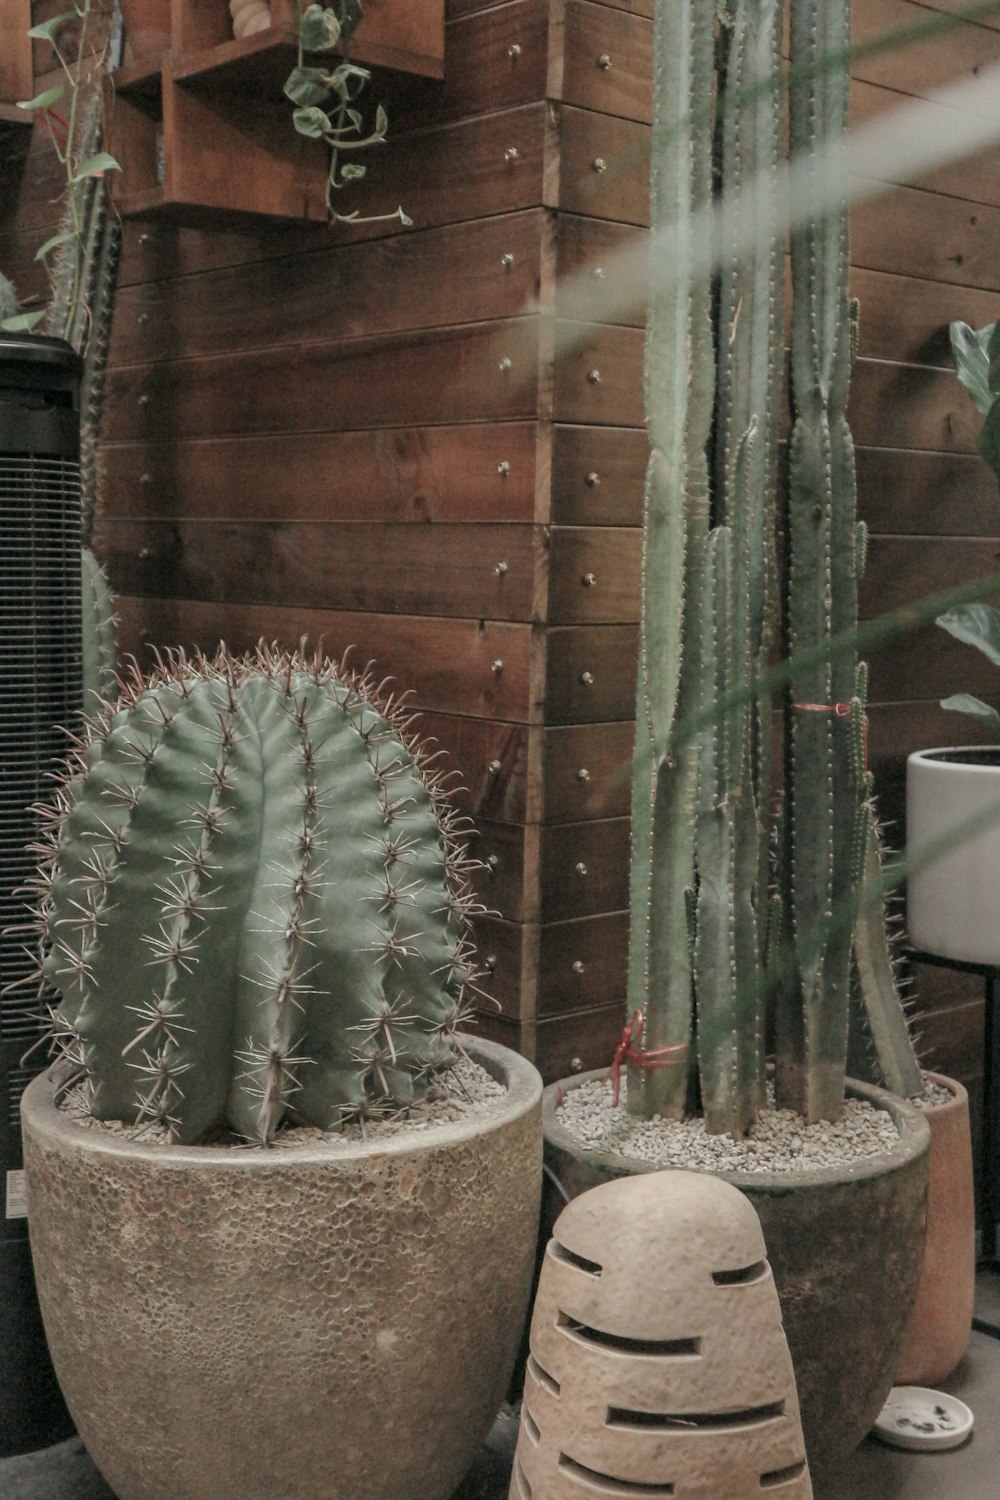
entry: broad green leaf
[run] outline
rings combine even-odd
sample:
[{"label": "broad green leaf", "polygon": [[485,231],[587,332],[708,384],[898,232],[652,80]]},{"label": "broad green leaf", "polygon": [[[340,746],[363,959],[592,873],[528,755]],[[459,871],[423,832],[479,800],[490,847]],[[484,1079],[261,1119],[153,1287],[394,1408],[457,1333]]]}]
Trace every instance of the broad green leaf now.
[{"label": "broad green leaf", "polygon": [[977,440],[977,448],[985,463],[1000,477],[1000,399],[996,399],[986,416]]},{"label": "broad green leaf", "polygon": [[984,603],[974,603],[955,607],[938,617],[936,623],[960,641],[975,646],[995,665],[1000,666],[1000,611]]},{"label": "broad green leaf", "polygon": [[59,85],[42,92],[29,101],[18,101],[17,107],[28,111],[47,108],[62,98],[64,91],[63,85]]},{"label": "broad green leaf", "polygon": [[57,31],[69,20],[77,20],[77,12],[71,9],[63,12],[45,21],[31,27],[27,32],[27,37],[53,42]]},{"label": "broad green leaf", "polygon": [[958,694],[941,701],[940,707],[947,710],[964,713],[984,719],[995,729],[1000,730],[1000,713],[974,696],[966,694]]},{"label": "broad green leaf", "polygon": [[962,321],[955,321],[950,326],[951,344],[959,380],[968,389],[977,408],[984,415],[988,415],[994,403],[995,396],[990,384],[990,355],[988,347],[990,339],[997,325],[989,325],[977,331]]},{"label": "broad green leaf", "polygon": [[332,128],[330,120],[322,110],[314,106],[299,108],[293,112],[293,123],[296,130],[305,136],[316,139],[323,139]]},{"label": "broad green leaf", "polygon": [[108,171],[121,170],[118,162],[113,156],[105,152],[99,152],[80,163],[71,181],[77,182],[90,178],[100,176]]},{"label": "broad green leaf", "polygon": [[301,44],[305,51],[321,51],[333,49],[339,42],[341,35],[341,25],[335,12],[318,4],[310,4],[302,15],[300,31]]},{"label": "broad green leaf", "polygon": [[36,261],[44,260],[52,251],[63,244],[71,242],[75,237],[72,231],[65,231],[51,237],[38,249],[34,257]]},{"label": "broad green leaf", "polygon": [[27,332],[32,330],[42,319],[45,315],[44,309],[28,313],[15,315],[0,322],[0,330],[7,332]]},{"label": "broad green leaf", "polygon": [[328,95],[327,74],[323,68],[303,67],[296,66],[288,77],[283,90],[284,94],[295,103],[301,106],[319,105]]}]

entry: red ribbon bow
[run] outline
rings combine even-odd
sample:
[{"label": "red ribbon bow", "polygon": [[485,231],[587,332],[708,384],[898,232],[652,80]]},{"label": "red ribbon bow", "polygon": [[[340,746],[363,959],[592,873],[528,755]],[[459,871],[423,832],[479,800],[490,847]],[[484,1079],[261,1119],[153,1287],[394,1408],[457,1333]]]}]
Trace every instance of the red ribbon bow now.
[{"label": "red ribbon bow", "polygon": [[622,1062],[627,1062],[641,1069],[651,1070],[678,1065],[688,1051],[688,1043],[648,1050],[639,1049],[638,1044],[645,1026],[645,1019],[641,1010],[636,1010],[624,1028],[610,1067],[604,1081],[611,1080],[613,1085],[613,1103],[615,1107],[619,1105]]}]

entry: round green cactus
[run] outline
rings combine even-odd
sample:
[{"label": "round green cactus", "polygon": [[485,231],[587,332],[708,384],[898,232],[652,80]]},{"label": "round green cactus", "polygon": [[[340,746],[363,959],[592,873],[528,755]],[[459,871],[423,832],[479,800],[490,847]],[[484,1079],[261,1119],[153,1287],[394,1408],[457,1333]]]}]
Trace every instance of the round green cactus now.
[{"label": "round green cactus", "polygon": [[169,655],[148,680],[136,675],[80,748],[48,818],[38,906],[44,980],[58,992],[54,1020],[85,1080],[92,1111],[98,1118],[161,1122],[179,1142],[199,1142],[227,1129],[249,1140],[268,1141],[284,1118],[335,1130],[345,1119],[406,1107],[450,1064],[470,971],[468,862],[462,851],[459,826],[399,701],[387,700],[371,680],[324,661],[262,647],[246,657]]}]

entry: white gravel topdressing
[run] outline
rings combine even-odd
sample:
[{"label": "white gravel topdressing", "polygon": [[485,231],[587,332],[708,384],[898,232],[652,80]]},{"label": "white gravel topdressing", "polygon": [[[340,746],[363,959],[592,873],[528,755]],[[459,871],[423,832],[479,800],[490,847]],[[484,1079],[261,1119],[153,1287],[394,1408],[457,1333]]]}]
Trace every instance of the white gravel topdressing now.
[{"label": "white gravel topdressing", "polygon": [[[421,1134],[439,1125],[488,1116],[507,1093],[506,1087],[470,1058],[462,1054],[451,1069],[441,1074],[427,1096],[409,1109],[387,1118],[370,1118],[363,1123],[351,1122],[338,1131],[328,1132],[309,1126],[288,1126],[280,1128],[270,1147],[265,1148],[230,1137],[218,1143],[244,1150],[289,1149],[301,1144],[323,1143],[333,1154],[347,1154],[362,1140],[372,1141],[407,1134]],[[69,1092],[59,1106],[86,1127],[151,1144],[169,1144],[169,1133],[159,1125],[133,1126],[117,1121],[99,1121],[89,1114],[82,1092],[78,1089]]]},{"label": "white gravel topdressing", "polygon": [[667,1167],[754,1173],[783,1173],[830,1167],[849,1166],[880,1155],[896,1146],[900,1137],[890,1115],[863,1100],[847,1099],[840,1121],[807,1126],[796,1112],[773,1108],[773,1095],[769,1094],[771,1107],[760,1115],[746,1139],[738,1143],[731,1135],[707,1135],[701,1118],[678,1122],[655,1117],[648,1122],[629,1115],[626,1109],[626,1081],[622,1080],[620,1106],[614,1107],[611,1082],[594,1079],[566,1091],[564,1103],[557,1113],[558,1123],[586,1149],[606,1151]]}]

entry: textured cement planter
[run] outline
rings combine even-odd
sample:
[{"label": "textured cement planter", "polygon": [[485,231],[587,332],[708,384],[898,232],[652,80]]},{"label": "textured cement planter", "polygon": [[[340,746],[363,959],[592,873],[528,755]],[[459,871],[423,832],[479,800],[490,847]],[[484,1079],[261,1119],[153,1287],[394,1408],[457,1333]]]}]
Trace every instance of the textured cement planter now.
[{"label": "textured cement planter", "polygon": [[971,1329],[975,1288],[975,1235],[973,1174],[968,1095],[962,1084],[942,1075],[926,1072],[923,1076],[951,1091],[951,1100],[924,1112],[930,1128],[930,1171],[927,1206],[927,1227],[916,1298],[897,1367],[895,1384],[936,1386],[954,1370],[965,1352]]},{"label": "textured cement planter", "polygon": [[509,1086],[507,1099],[488,1117],[361,1145],[342,1157],[313,1144],[291,1151],[153,1146],[118,1140],[70,1121],[52,1104],[52,1084],[44,1076],[29,1086],[22,1107],[30,1231],[42,1311],[57,1373],[81,1437],[120,1500],[448,1500],[476,1453],[505,1394],[525,1316],[536,1244],[541,1167],[540,1077],[518,1054],[484,1041],[464,1039],[469,1054]]},{"label": "textured cement planter", "polygon": [[912,871],[907,878],[907,933],[915,948],[949,959],[1000,967],[1000,922],[996,919],[1000,886],[1000,748],[954,747],[916,752],[907,759],[907,849],[915,853],[924,844],[964,829],[961,839]]},{"label": "textured cement planter", "polygon": [[[851,1081],[848,1091],[889,1111],[901,1132],[900,1144],[889,1153],[849,1169],[823,1169],[807,1174],[719,1174],[747,1195],[761,1220],[795,1371],[808,1459],[814,1481],[835,1468],[865,1437],[892,1386],[898,1354],[915,1295],[923,1242],[930,1130],[922,1112],[882,1090]],[[542,1100],[546,1160],[571,1198],[600,1182],[656,1169],[646,1163],[582,1147],[557,1121],[558,1095],[602,1075],[598,1070],[548,1087]],[[562,1203],[550,1203],[542,1221],[549,1225]]]}]

